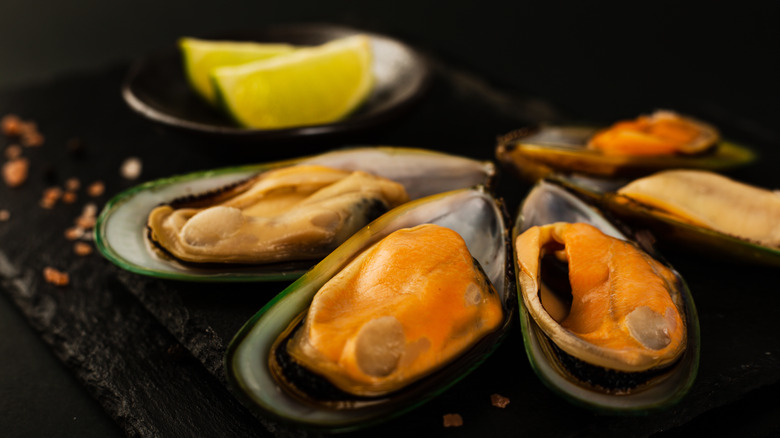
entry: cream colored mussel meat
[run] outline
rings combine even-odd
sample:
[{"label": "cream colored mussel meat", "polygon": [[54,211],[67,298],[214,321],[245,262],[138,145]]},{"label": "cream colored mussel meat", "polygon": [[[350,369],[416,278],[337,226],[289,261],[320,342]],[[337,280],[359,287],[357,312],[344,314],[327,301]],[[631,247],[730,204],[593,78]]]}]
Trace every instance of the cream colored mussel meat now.
[{"label": "cream colored mussel meat", "polygon": [[148,227],[151,240],[178,259],[188,262],[213,263],[240,263],[253,264],[312,259],[324,256],[363,226],[386,211],[407,201],[408,197],[403,186],[395,182],[360,171],[343,171],[317,165],[299,165],[265,172],[242,184],[207,197],[158,206],[148,216]]},{"label": "cream colored mussel meat", "polygon": [[669,170],[636,180],[618,190],[618,194],[654,208],[678,220],[770,247],[780,248],[780,197],[778,193],[738,182],[712,172],[691,170]]},{"label": "cream colored mussel meat", "polygon": [[[496,330],[504,320],[501,299],[458,234],[448,228],[431,224],[424,225],[398,230],[362,253],[317,292],[301,326],[292,335],[276,344],[295,362],[327,380],[340,390],[360,397],[373,397],[396,391],[442,367],[468,349],[489,333]],[[286,376],[275,360],[278,354],[272,356],[271,369],[276,371],[277,377],[296,385],[295,376]]]}]

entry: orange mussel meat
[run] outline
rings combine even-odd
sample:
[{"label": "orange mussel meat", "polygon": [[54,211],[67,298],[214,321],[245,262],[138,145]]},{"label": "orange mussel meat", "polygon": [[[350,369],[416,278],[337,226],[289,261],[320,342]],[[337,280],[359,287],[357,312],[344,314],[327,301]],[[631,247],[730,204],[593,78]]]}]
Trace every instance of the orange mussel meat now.
[{"label": "orange mussel meat", "polygon": [[643,115],[634,120],[620,121],[607,128],[596,133],[587,144],[588,148],[612,155],[651,155],[694,154],[703,152],[713,146],[720,136],[714,128],[700,121],[681,116],[671,111],[658,111],[650,115]]},{"label": "orange mussel meat", "polygon": [[361,396],[375,396],[397,390],[445,365],[500,325],[503,317],[501,299],[469,252],[463,239],[455,232],[442,226],[427,224],[398,230],[361,254],[320,289],[312,301],[303,323],[287,344],[287,352],[296,362],[324,377],[344,392]]},{"label": "orange mussel meat", "polygon": [[[686,329],[676,288],[677,278],[672,271],[632,244],[606,235],[591,225],[561,222],[548,225],[533,227],[518,236],[515,243],[524,302],[532,316],[556,345],[569,354],[594,365],[626,372],[636,372],[666,365],[676,360],[684,352],[686,341]],[[568,279],[571,291],[570,307],[549,291],[542,274],[542,258],[549,253],[568,266]]]}]

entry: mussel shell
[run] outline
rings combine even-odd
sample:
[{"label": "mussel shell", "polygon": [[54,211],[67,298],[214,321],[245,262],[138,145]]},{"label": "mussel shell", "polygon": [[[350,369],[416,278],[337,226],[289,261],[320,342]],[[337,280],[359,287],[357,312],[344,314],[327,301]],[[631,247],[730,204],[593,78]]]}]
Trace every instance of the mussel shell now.
[{"label": "mussel shell", "polygon": [[662,169],[675,168],[724,169],[747,164],[754,159],[754,153],[744,146],[725,140],[718,142],[712,150],[698,155],[645,156],[609,155],[597,151],[586,149],[587,140],[600,128],[585,126],[551,126],[543,125],[538,127],[519,129],[499,138],[496,153],[497,160],[510,169],[521,179],[534,182],[552,173],[575,173],[608,177],[634,177],[646,175]]},{"label": "mussel shell", "polygon": [[290,262],[261,265],[227,265],[189,264],[180,262],[158,251],[146,238],[146,224],[148,213],[157,205],[183,198],[210,192],[237,183],[266,170],[299,164],[317,164],[347,170],[362,170],[391,179],[404,185],[411,200],[451,190],[491,184],[495,171],[492,163],[421,149],[393,147],[362,147],[334,151],[314,156],[284,161],[202,171],[147,182],[116,195],[106,205],[98,218],[95,230],[96,246],[105,257],[120,267],[135,273],[161,278],[192,281],[280,281],[298,278],[317,261]]},{"label": "mussel shell", "polygon": [[708,257],[715,257],[745,263],[772,266],[780,266],[780,248],[772,248],[680,220],[639,203],[617,193],[618,189],[628,182],[624,180],[618,181],[601,180],[582,177],[576,178],[561,176],[551,177],[559,184],[598,205],[634,228],[650,230],[660,246],[666,246]]},{"label": "mussel shell", "polygon": [[[532,367],[544,384],[570,402],[598,411],[611,413],[640,414],[667,408],[680,400],[687,392],[693,383],[698,369],[700,350],[700,335],[698,318],[691,293],[682,278],[674,271],[680,281],[684,315],[687,326],[687,347],[681,358],[665,372],[663,377],[656,378],[640,390],[621,394],[611,394],[593,389],[590,385],[581,382],[562,371],[565,367],[554,353],[548,338],[534,320],[524,306],[519,281],[517,286],[520,306],[520,320],[526,352]],[[531,191],[521,207],[513,231],[513,239],[530,227],[557,222],[584,222],[594,226],[608,235],[628,241],[627,236],[591,206],[552,181],[541,181]],[[653,250],[645,245],[643,249],[657,258]]]},{"label": "mussel shell", "polygon": [[[452,191],[410,202],[392,210],[365,227],[271,301],[247,322],[231,342],[225,356],[225,367],[228,379],[235,392],[248,406],[262,415],[297,424],[306,428],[342,431],[358,429],[402,414],[433,398],[461,379],[492,353],[502,339],[514,317],[515,297],[511,266],[508,262],[508,234],[502,208],[493,197],[482,188]],[[397,229],[412,227],[424,223],[434,223],[451,228],[463,237],[473,257],[477,259],[500,295],[504,308],[504,318],[499,329],[441,369],[400,390],[382,397],[345,403],[340,410],[310,403],[285,392],[274,379],[268,365],[272,345],[294,319],[308,308],[314,294],[360,252]]]}]

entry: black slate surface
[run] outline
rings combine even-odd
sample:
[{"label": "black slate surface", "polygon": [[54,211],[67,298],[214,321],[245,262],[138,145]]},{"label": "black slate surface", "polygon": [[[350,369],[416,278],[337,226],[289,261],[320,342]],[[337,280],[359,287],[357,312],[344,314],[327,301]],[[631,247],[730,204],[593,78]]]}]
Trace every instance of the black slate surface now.
[{"label": "black slate surface", "polygon": [[[304,436],[308,433],[252,416],[225,389],[221,355],[234,332],[267,301],[287,285],[283,283],[220,285],[162,281],[126,273],[95,254],[77,257],[63,235],[87,201],[103,205],[111,195],[140,182],[189,171],[298,155],[345,145],[382,144],[423,147],[491,159],[496,136],[527,123],[563,119],[561,112],[543,100],[500,93],[474,76],[437,63],[435,82],[427,97],[402,118],[376,131],[314,142],[273,145],[229,144],[213,138],[201,138],[159,127],[131,113],[121,100],[118,91],[126,66],[71,77],[0,95],[0,115],[12,112],[37,122],[47,141],[42,148],[23,150],[31,162],[31,176],[25,185],[14,190],[0,185],[0,209],[10,209],[11,219],[0,224],[0,289],[17,305],[50,347],[129,436]],[[498,350],[483,366],[438,399],[403,417],[371,430],[373,436],[406,434],[411,425],[417,433],[443,435],[442,414],[457,412],[464,417],[464,427],[445,431],[456,436],[591,436],[646,436],[666,431],[673,435],[686,429],[674,429],[700,416],[715,415],[756,388],[780,382],[780,332],[775,321],[780,298],[774,291],[777,269],[737,265],[667,249],[664,254],[689,282],[699,312],[702,336],[701,364],[696,384],[681,404],[664,413],[641,417],[601,416],[566,404],[541,385],[527,365],[517,326]],[[774,171],[780,152],[774,145],[778,132],[725,107],[689,102],[681,110],[712,121],[732,137],[757,147],[762,159],[749,168],[734,172],[740,179],[769,187],[780,183]],[[106,183],[106,194],[93,200],[81,189],[77,203],[44,210],[37,204],[45,187],[77,175],[84,185],[99,179]],[[129,182],[119,177],[119,165],[130,155],[143,159],[141,179]],[[43,282],[43,266],[51,266],[71,273],[70,286],[58,287]],[[504,176],[501,191],[512,204],[520,200],[527,186]],[[504,410],[491,406],[488,398],[495,392],[510,398],[511,402]],[[83,145],[83,154],[73,154],[66,145],[75,138]],[[760,429],[760,433],[778,430],[776,422]]]}]

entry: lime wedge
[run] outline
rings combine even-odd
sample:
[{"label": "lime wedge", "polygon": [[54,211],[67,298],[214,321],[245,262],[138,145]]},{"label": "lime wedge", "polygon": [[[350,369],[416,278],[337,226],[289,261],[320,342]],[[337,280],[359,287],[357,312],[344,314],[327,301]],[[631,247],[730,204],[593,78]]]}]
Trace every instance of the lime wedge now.
[{"label": "lime wedge", "polygon": [[218,95],[229,114],[240,124],[247,127],[265,129],[275,129],[327,123],[341,119],[355,110],[369,96],[373,83],[371,45],[370,38],[363,35],[355,35],[310,48],[303,48],[287,54],[238,66],[217,68],[212,75]]},{"label": "lime wedge", "polygon": [[179,40],[179,46],[183,55],[184,67],[190,85],[195,89],[198,94],[211,103],[216,104],[215,92],[210,77],[212,70],[217,67],[232,66],[265,59],[295,50],[294,46],[287,44],[278,44],[247,42],[203,40],[185,37]]}]

